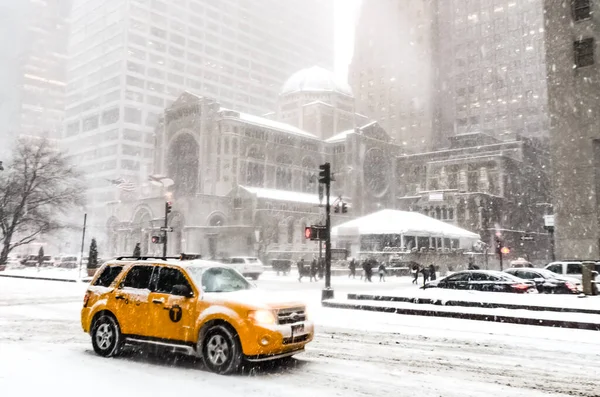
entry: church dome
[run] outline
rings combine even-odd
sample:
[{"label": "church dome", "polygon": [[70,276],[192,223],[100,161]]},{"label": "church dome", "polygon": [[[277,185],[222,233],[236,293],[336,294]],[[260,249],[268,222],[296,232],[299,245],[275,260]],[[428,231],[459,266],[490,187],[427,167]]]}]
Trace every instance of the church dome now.
[{"label": "church dome", "polygon": [[349,96],[353,96],[351,88],[348,83],[341,80],[332,72],[318,66],[313,66],[313,67],[300,70],[291,76],[285,83],[281,91],[281,95],[285,95],[298,92],[319,92],[323,91],[336,92]]}]

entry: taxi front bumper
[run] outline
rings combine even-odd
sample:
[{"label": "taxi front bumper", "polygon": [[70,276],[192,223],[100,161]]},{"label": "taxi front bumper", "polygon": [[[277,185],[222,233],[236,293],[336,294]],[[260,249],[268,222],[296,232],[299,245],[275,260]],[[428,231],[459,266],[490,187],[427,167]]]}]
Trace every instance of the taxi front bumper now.
[{"label": "taxi front bumper", "polygon": [[314,335],[314,325],[310,320],[298,323],[282,325],[274,325],[270,326],[253,324],[250,328],[252,331],[245,337],[241,338],[242,348],[244,354],[249,361],[262,361],[290,356],[304,350],[304,346],[312,340]]}]

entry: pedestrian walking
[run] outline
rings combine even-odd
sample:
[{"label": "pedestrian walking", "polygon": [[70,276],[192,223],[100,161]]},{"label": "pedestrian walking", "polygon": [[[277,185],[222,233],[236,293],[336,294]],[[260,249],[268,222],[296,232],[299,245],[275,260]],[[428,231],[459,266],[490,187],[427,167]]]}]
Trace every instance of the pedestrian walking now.
[{"label": "pedestrian walking", "polygon": [[349,265],[349,271],[350,269],[349,277],[355,278],[356,272],[356,261],[352,258]]},{"label": "pedestrian walking", "polygon": [[314,281],[317,281],[317,263],[316,259],[313,259],[310,266],[310,282]]},{"label": "pedestrian walking", "polygon": [[325,265],[324,259],[323,258],[319,258],[318,263],[318,275],[319,279],[323,279],[324,275]]},{"label": "pedestrian walking", "polygon": [[298,281],[301,282],[303,277],[305,274],[306,264],[305,266],[304,258],[300,258],[302,259],[297,263],[298,272],[299,274]]},{"label": "pedestrian walking", "polygon": [[431,281],[437,280],[436,279],[436,270],[434,264],[430,264],[429,269],[429,277]]},{"label": "pedestrian walking", "polygon": [[365,274],[365,282],[372,282],[373,266],[374,259],[369,259],[366,261]]},{"label": "pedestrian walking", "polygon": [[411,269],[412,276],[413,276],[412,284],[418,284],[419,266],[415,264]]},{"label": "pedestrian walking", "polygon": [[427,267],[423,267],[421,271],[423,275],[423,285],[425,285],[429,280],[429,271]]},{"label": "pedestrian walking", "polygon": [[380,279],[379,277],[379,281],[381,282],[385,282],[385,276],[387,272],[387,270],[384,262],[381,262],[378,269]]}]

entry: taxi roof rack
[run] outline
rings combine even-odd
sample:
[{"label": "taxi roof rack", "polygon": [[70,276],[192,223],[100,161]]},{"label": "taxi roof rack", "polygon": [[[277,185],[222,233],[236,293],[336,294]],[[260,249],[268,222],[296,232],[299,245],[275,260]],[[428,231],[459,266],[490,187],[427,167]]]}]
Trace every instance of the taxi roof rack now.
[{"label": "taxi roof rack", "polygon": [[122,256],[115,259],[120,260],[139,260],[158,259],[162,260],[173,259],[180,259],[180,257],[169,256],[163,257],[165,256]]}]

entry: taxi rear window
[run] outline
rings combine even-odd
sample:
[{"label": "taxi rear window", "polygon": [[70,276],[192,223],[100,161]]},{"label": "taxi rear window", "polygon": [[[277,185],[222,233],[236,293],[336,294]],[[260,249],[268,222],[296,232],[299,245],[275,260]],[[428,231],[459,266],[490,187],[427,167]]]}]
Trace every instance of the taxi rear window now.
[{"label": "taxi rear window", "polygon": [[107,266],[98,277],[93,284],[95,286],[109,287],[115,279],[121,272],[124,266]]}]

